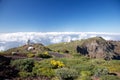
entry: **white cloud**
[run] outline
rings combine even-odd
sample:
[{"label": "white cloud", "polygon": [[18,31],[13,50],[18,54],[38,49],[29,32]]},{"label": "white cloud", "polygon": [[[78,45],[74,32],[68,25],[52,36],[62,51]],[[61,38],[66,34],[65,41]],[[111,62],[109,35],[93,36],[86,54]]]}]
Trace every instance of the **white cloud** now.
[{"label": "white cloud", "polygon": [[62,41],[62,36],[55,36],[57,37],[53,37],[51,40],[52,43],[58,43]]},{"label": "white cloud", "polygon": [[42,44],[46,45],[54,43],[65,42],[70,42],[72,40],[76,40],[85,39],[91,37],[100,36],[107,40],[120,40],[120,33],[113,33],[97,32],[44,32],[46,33],[38,32],[19,32],[15,33],[1,33],[0,36],[0,50],[5,50],[13,47],[17,47],[17,46],[25,44],[29,38],[32,42],[37,43],[44,43]]},{"label": "white cloud", "polygon": [[65,42],[69,42],[73,39],[69,36],[65,36],[67,37],[63,38],[63,41]]},{"label": "white cloud", "polygon": [[4,51],[5,49],[5,47],[4,46],[0,46],[0,51]]}]

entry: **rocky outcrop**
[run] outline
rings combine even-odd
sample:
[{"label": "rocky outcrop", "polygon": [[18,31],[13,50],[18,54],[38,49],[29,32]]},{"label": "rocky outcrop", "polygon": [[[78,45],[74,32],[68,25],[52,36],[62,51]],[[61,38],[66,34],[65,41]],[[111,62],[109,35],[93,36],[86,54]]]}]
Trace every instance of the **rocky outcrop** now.
[{"label": "rocky outcrop", "polygon": [[109,60],[107,59],[112,59],[116,57],[117,57],[117,55],[114,51],[115,47],[112,43],[105,40],[101,37],[93,37],[95,38],[91,38],[84,40],[82,44],[77,46],[76,51],[77,49],[77,52],[83,55],[86,55],[90,57],[91,58],[103,58]]},{"label": "rocky outcrop", "polygon": [[120,55],[120,41],[107,41],[113,44],[114,46],[114,52],[119,55]]}]

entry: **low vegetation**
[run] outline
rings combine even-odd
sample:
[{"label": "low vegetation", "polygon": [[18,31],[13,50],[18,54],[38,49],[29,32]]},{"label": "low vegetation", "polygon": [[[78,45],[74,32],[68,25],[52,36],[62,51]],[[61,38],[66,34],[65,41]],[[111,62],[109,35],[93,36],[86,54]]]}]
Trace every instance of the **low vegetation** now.
[{"label": "low vegetation", "polygon": [[[15,79],[19,77],[19,78],[24,80],[25,79],[27,78],[28,79],[32,77],[33,79],[34,80],[34,78],[41,77],[38,80],[43,77],[45,78],[42,80],[96,80],[98,78],[100,80],[120,80],[120,77],[118,73],[120,73],[120,61],[118,60],[113,60],[107,61],[103,59],[91,59],[87,57],[83,56],[75,56],[72,58],[52,58],[44,59],[41,61],[37,61],[30,58],[14,60],[11,60],[9,64],[8,65],[12,68],[17,71],[19,71],[15,73],[17,74],[11,75]],[[3,63],[1,63],[1,67],[4,66],[4,69],[6,65]],[[9,69],[7,73],[4,73],[4,75],[10,74]],[[2,69],[0,72],[1,74],[2,73]]]},{"label": "low vegetation", "polygon": [[43,53],[39,53],[38,52],[37,57],[42,58],[51,58],[52,57],[47,51]]},{"label": "low vegetation", "polygon": [[[4,56],[0,56],[0,80],[8,79],[17,80],[120,80],[120,60],[111,59],[107,60],[103,58],[92,58],[88,56],[77,53],[77,51],[73,50],[73,46],[74,48],[76,44],[75,44],[76,42],[72,41],[74,42],[69,43],[71,46],[66,45],[67,43],[61,43],[58,45],[65,45],[62,49],[62,47],[57,47],[58,44],[54,45],[54,47],[56,47],[54,51],[53,49],[51,53],[49,50],[44,50],[41,52],[34,52],[34,50],[30,51],[27,51],[23,57],[25,57],[26,58],[13,59],[13,57],[16,57],[21,55],[19,54],[11,55],[12,57],[8,58],[4,52],[0,53]],[[83,39],[83,41],[79,43],[82,44],[86,44]],[[104,39],[100,44],[105,43],[107,44]],[[97,40],[102,40],[101,38],[97,38]],[[88,42],[89,42],[89,40],[85,40]],[[91,41],[94,39],[90,39]],[[37,47],[39,47],[38,45]],[[4,57],[5,55],[6,57]],[[67,48],[68,47],[70,48]],[[63,57],[60,57],[61,56]]]}]

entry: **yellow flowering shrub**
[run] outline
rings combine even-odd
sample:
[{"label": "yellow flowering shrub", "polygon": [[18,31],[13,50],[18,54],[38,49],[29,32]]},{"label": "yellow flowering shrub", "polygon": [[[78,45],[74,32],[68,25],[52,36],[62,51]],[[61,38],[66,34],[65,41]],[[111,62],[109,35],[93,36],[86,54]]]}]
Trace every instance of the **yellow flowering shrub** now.
[{"label": "yellow flowering shrub", "polygon": [[54,60],[50,60],[52,61],[50,62],[54,69],[55,68],[56,69],[57,68],[61,68],[65,66],[63,62]]}]

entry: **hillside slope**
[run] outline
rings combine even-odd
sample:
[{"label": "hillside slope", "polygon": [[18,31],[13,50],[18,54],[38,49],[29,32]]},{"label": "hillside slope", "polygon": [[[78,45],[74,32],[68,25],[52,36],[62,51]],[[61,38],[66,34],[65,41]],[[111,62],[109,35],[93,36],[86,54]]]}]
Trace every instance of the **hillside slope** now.
[{"label": "hillside slope", "polygon": [[65,43],[54,44],[47,46],[51,49],[57,51],[63,52],[67,51],[68,53],[72,53],[72,54],[76,53],[80,53],[81,55],[85,55],[90,57],[93,58],[103,58],[105,59],[118,58],[118,56],[120,55],[116,54],[115,49],[116,48],[114,44],[112,42],[108,41],[107,41],[101,37],[92,37],[94,38],[90,38],[78,41],[74,41],[67,43],[63,42]]},{"label": "hillside slope", "polygon": [[37,44],[25,45],[18,47],[9,49],[4,52],[4,53],[9,54],[13,52],[22,53],[22,54],[31,52],[32,53],[39,53],[47,51],[52,51],[50,49],[46,47],[42,44],[38,43],[40,44],[35,43]]}]

